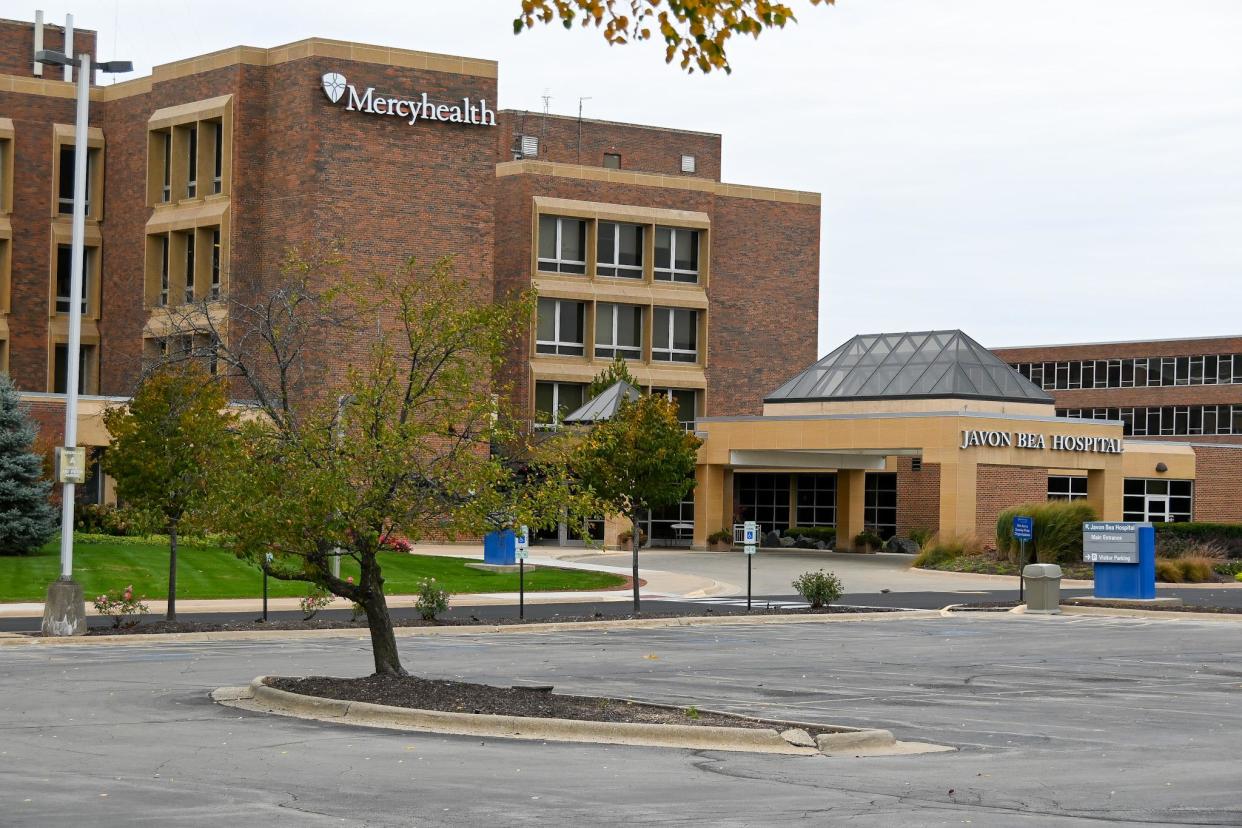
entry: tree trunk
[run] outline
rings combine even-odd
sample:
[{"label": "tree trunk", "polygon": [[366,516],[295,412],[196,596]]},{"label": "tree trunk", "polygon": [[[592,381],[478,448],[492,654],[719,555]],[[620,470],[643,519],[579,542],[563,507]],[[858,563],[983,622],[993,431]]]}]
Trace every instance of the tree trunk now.
[{"label": "tree trunk", "polygon": [[177,564],[177,522],[172,520],[169,524],[170,555],[169,562],[169,578],[166,617],[167,621],[176,621],[176,586]]},{"label": "tree trunk", "polygon": [[639,577],[639,551],[641,543],[641,531],[638,517],[641,511],[636,510],[631,516],[632,526],[632,553],[633,609],[634,614],[640,614]]},{"label": "tree trunk", "polygon": [[371,638],[376,675],[408,676],[408,672],[401,665],[392,623],[383,589],[383,578],[374,552],[362,555],[360,585],[366,595],[361,603],[366,614]]}]

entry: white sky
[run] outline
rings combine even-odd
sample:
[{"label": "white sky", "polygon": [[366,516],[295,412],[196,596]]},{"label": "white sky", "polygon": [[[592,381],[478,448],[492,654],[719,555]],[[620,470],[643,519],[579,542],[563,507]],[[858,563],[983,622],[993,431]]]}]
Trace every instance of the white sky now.
[{"label": "white sky", "polygon": [[[574,114],[583,95],[586,116],[718,132],[724,135],[724,180],[817,191],[823,194],[820,351],[827,350],[855,333],[959,327],[988,346],[1242,333],[1242,14],[1240,0],[839,0],[835,9],[789,0],[800,13],[799,25],[731,46],[732,75],[688,76],[664,64],[658,45],[607,47],[596,30],[549,28],[513,36],[511,24],[520,0],[353,0],[342,2],[135,0],[77,0],[71,6],[43,4],[49,23],[73,10],[78,25],[100,31],[100,58],[131,58],[143,74],[158,64],[238,44],[271,46],[314,35],[499,60],[501,107],[539,110],[546,91],[555,113]],[[32,18],[35,5],[4,15]]]}]

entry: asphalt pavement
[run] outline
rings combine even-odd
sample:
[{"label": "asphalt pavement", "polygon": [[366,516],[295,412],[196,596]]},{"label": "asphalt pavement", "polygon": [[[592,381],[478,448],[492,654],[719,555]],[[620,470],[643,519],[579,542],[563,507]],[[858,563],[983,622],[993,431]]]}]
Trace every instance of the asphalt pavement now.
[{"label": "asphalt pavement", "polygon": [[497,683],[551,683],[561,692],[613,695],[711,709],[893,729],[898,737],[952,745],[953,753],[898,757],[804,757],[486,739],[364,729],[242,712],[210,703],[207,692],[265,673],[359,675],[371,670],[365,637],[194,644],[0,646],[0,823],[9,826],[269,824],[273,825],[859,825],[1135,826],[1242,824],[1236,735],[1242,724],[1242,640],[1236,622],[973,615],[919,620],[541,633],[401,639],[404,663],[421,675]]}]

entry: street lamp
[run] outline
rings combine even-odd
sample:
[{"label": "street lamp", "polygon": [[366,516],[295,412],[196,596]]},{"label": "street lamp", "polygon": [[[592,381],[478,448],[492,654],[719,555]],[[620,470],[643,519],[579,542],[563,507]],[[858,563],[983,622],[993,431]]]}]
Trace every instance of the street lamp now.
[{"label": "street lamp", "polygon": [[[78,390],[80,372],[81,300],[83,288],[84,234],[86,206],[87,141],[91,59],[87,53],[72,57],[55,50],[39,50],[34,60],[45,65],[77,67],[74,175],[74,195],[72,219],[69,327],[66,380],[66,416],[63,447],[58,450],[58,477],[62,483],[61,562],[61,578],[49,584],[41,632],[48,637],[85,634],[85,604],[81,586],[72,580],[72,568],[75,484],[85,480],[85,454],[76,445]],[[98,64],[97,69],[109,73],[129,72],[134,68],[130,61],[111,61]]]}]

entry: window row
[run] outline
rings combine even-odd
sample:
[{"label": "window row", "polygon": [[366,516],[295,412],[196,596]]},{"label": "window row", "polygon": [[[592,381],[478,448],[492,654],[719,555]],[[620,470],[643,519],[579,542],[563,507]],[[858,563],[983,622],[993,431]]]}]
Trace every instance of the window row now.
[{"label": "window row", "polygon": [[588,304],[594,306],[593,354],[597,357],[642,360],[645,346],[644,327],[650,319],[650,360],[657,361],[694,363],[699,361],[699,311],[692,309],[644,306],[603,302],[590,303],[578,300],[541,298],[538,305],[535,353],[574,356],[586,356],[586,341]]},{"label": "window row", "polygon": [[1036,385],[1046,390],[1065,390],[1229,384],[1242,384],[1242,353],[1194,356],[1135,358],[1060,362],[1018,363],[1011,366]]},{"label": "window row", "polygon": [[161,307],[206,300],[214,301],[220,299],[223,288],[223,256],[221,227],[203,227],[148,236],[148,305]]},{"label": "window row", "polygon": [[[587,384],[567,382],[537,381],[534,401],[536,425],[554,425],[587,402],[586,394]],[[646,389],[649,393],[659,394],[674,402],[678,409],[678,419],[686,426],[691,426],[698,415],[699,405],[699,394],[698,390],[654,387]]]},{"label": "window row", "polygon": [[220,341],[213,333],[194,333],[192,334],[174,334],[167,336],[144,339],[144,358],[148,365],[169,362],[198,361],[213,375],[217,375],[219,368],[218,356]]},{"label": "window row", "polygon": [[[53,131],[51,209],[54,215],[71,216],[73,211],[76,175],[76,147],[73,140],[73,127],[57,124]],[[88,220],[98,220],[102,218],[100,210],[102,203],[98,196],[102,189],[103,140],[101,131],[92,128],[89,135],[86,156],[85,199],[85,214]],[[13,208],[14,143],[10,119],[0,117],[0,214],[10,213]]]},{"label": "window row", "polygon": [[1056,416],[1102,420],[1122,420],[1125,436],[1165,436],[1242,435],[1242,405],[1227,405],[1218,405],[1073,409],[1057,409]]},{"label": "window row", "polygon": [[[1193,519],[1193,481],[1158,478],[1126,478],[1123,485],[1123,519],[1127,521],[1148,522],[1184,522]],[[1048,500],[1085,500],[1088,495],[1088,478],[1083,475],[1048,475]]]},{"label": "window row", "polygon": [[215,118],[154,130],[150,134],[150,156],[152,160],[150,194],[152,203],[169,203],[181,200],[222,193],[224,185],[225,135],[223,119]]},{"label": "window row", "polygon": [[[660,281],[693,284],[700,282],[700,230],[558,216],[539,215],[537,268],[540,272],[638,279],[646,278],[648,254],[652,258],[651,278]],[[587,268],[590,259],[589,236],[593,228],[595,236],[593,269]],[[650,253],[647,242],[650,237],[652,241]]]}]

